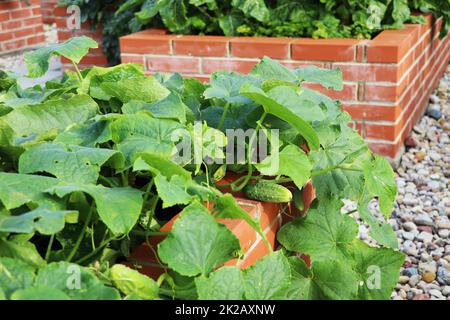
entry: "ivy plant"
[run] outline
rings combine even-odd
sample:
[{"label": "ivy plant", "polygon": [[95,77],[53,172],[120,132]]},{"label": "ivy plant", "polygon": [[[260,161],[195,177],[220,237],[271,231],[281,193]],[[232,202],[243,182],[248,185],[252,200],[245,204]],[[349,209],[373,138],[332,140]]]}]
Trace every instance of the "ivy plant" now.
[{"label": "ivy plant", "polygon": [[[396,193],[394,174],[387,160],[372,153],[358,133],[349,126],[350,116],[342,110],[339,103],[316,91],[305,88],[303,82],[313,82],[328,88],[342,90],[342,71],[309,67],[292,70],[266,57],[247,75],[224,71],[213,74],[209,83],[174,75],[145,76],[140,65],[124,64],[109,68],[97,67],[79,71],[77,63],[88,50],[97,46],[92,39],[81,37],[28,53],[25,58],[30,76],[39,77],[47,71],[50,56],[56,54],[73,61],[75,71],[67,71],[61,79],[49,81],[42,87],[22,88],[11,73],[0,71],[0,297],[8,299],[155,299],[159,298],[192,299],[388,299],[397,281],[404,256],[398,251],[396,237],[389,225],[378,220],[368,209],[369,202],[376,198],[386,221],[393,210]],[[259,182],[269,187],[291,185],[300,191],[311,180],[317,196],[306,215],[284,225],[277,234],[279,245],[245,271],[233,266],[222,267],[225,262],[246,257],[235,234],[216,218],[242,219],[266,240],[259,221],[240,207],[233,194]],[[166,271],[159,279],[152,279],[122,264],[134,249],[152,236],[163,236],[164,240],[157,246],[147,242]],[[251,136],[243,144],[246,156],[239,163],[217,164],[227,156],[227,131],[232,129],[253,130]],[[370,246],[357,238],[358,230],[355,212],[343,212],[344,198],[357,202],[360,218],[369,225],[376,246]],[[273,128],[279,131],[279,141],[270,139],[268,155],[257,161],[252,160],[253,145],[262,139],[261,133],[270,136]],[[184,136],[189,136],[187,157],[180,159],[178,147]],[[238,173],[238,178],[226,185],[218,183],[226,173]],[[161,227],[179,213],[170,232],[162,232]],[[311,257],[311,266],[299,258],[301,252]],[[80,276],[79,287],[70,288],[66,286],[77,281],[73,274]],[[279,166],[271,167],[270,162],[277,154]]]}]

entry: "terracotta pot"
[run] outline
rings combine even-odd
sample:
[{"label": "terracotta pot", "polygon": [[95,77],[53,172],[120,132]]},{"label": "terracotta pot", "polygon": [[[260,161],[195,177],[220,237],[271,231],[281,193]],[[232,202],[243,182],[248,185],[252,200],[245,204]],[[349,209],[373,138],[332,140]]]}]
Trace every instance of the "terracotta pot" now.
[{"label": "terracotta pot", "polygon": [[[287,210],[281,211],[282,204],[255,201],[244,198],[243,192],[236,192],[232,194],[236,197],[238,203],[242,208],[259,221],[272,249],[277,247],[276,238],[277,230],[285,223],[295,218],[304,214],[316,196],[311,182],[308,182],[303,190],[303,197],[305,205],[305,210],[301,212],[295,209],[294,205],[290,205]],[[233,259],[224,264],[228,266],[235,265],[243,269],[250,267],[257,261],[270,252],[268,248],[262,239],[244,220],[234,219],[218,219],[218,221],[228,227],[236,236],[240,241],[241,248],[244,253],[242,259]],[[147,243],[144,243],[134,250],[128,259],[127,265],[137,267],[139,271],[155,279],[165,272],[164,267],[159,263],[155,254],[158,243],[165,238],[162,236],[153,236],[149,238],[150,249]],[[165,232],[169,232],[178,217],[178,214],[159,230]],[[218,183],[221,184],[227,184],[235,180],[239,176],[234,174],[228,174],[225,178]]]}]

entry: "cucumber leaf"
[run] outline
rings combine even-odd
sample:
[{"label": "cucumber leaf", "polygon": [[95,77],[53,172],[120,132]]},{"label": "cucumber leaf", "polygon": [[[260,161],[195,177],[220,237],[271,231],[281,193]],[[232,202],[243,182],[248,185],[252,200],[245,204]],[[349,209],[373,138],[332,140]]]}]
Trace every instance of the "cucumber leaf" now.
[{"label": "cucumber leaf", "polygon": [[227,227],[221,224],[215,220],[204,206],[197,202],[194,202],[184,209],[174,224],[172,230],[167,237],[158,246],[158,253],[161,260],[178,273],[185,276],[195,276],[200,275],[207,276],[216,268],[225,262],[233,258],[240,247],[238,240]]},{"label": "cucumber leaf", "polygon": [[24,59],[29,72],[28,76],[34,78],[43,76],[47,71],[49,67],[49,60],[52,55],[62,56],[78,64],[84,56],[88,53],[90,48],[98,48],[97,42],[90,38],[85,36],[80,37],[73,37],[63,43],[55,44],[51,46],[38,49],[34,51],[25,53]]}]

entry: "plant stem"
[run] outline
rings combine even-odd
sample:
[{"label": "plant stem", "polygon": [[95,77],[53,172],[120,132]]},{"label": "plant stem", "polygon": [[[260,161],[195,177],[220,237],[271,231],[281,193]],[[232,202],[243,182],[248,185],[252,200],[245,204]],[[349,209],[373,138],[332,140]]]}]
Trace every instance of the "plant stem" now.
[{"label": "plant stem", "polygon": [[72,61],[72,63],[74,67],[79,80],[81,83],[83,80],[83,78],[81,73],[76,63]]},{"label": "plant stem", "polygon": [[45,260],[47,263],[50,257],[51,251],[53,244],[55,236],[54,234],[50,237],[47,249],[45,256]]},{"label": "plant stem", "polygon": [[336,165],[322,170],[315,171],[311,173],[311,177],[314,177],[327,173],[336,169],[346,170],[349,171],[362,172],[363,170],[356,168],[351,168],[340,165]]},{"label": "plant stem", "polygon": [[89,224],[93,214],[94,209],[94,205],[92,205],[89,211],[85,221],[83,227],[77,240],[75,244],[66,261],[68,262],[72,262],[71,261],[75,255],[83,239],[86,232],[87,227]]},{"label": "plant stem", "polygon": [[94,256],[99,252],[111,241],[115,239],[116,238],[112,237],[104,241],[98,246],[96,250],[95,250],[83,257],[76,261],[75,262],[76,264],[80,264]]},{"label": "plant stem", "polygon": [[153,236],[167,236],[169,233],[170,232],[152,231],[146,231],[132,230],[131,233],[135,235],[146,237]]},{"label": "plant stem", "polygon": [[263,123],[267,115],[267,112],[264,112],[260,119],[257,121],[257,125],[249,141],[249,147],[247,156],[248,166],[248,172],[242,184],[234,189],[232,188],[233,191],[239,191],[241,190],[247,185],[251,178],[253,174],[253,166],[251,162],[252,151],[251,148],[255,139],[257,138],[257,135],[262,126]]},{"label": "plant stem", "polygon": [[223,112],[220,120],[218,126],[218,130],[221,130],[227,114],[229,109],[229,103],[226,103],[224,107],[224,111]]}]

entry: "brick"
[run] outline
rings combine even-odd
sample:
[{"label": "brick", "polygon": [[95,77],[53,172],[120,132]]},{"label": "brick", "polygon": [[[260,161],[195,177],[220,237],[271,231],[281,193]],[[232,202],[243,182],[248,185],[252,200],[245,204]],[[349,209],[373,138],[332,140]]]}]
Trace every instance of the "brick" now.
[{"label": "brick", "polygon": [[316,66],[322,68],[324,68],[324,63],[318,62],[297,61],[281,61],[280,63],[285,66],[291,69],[302,68],[302,67],[313,66],[311,65]]},{"label": "brick", "polygon": [[203,73],[208,73],[206,74],[212,73],[217,71],[226,70],[235,72],[240,73],[246,73],[250,72],[253,67],[258,63],[258,60],[251,61],[249,60],[225,59],[221,59],[205,58],[203,61]]},{"label": "brick", "polygon": [[[0,21],[5,21],[9,20],[10,17],[9,12],[5,11],[6,12],[0,12]],[[0,23],[0,31],[1,29],[2,27],[3,29],[2,24],[2,23]]]},{"label": "brick", "polygon": [[357,122],[357,129],[362,133],[364,137],[374,139],[379,139],[391,141],[394,141],[397,137],[402,128],[402,124],[387,124],[372,122],[364,122],[366,123]]},{"label": "brick", "polygon": [[30,17],[32,18],[22,19],[23,25],[27,26],[34,25],[42,25],[42,22],[41,17]]},{"label": "brick", "polygon": [[351,100],[349,101],[357,100],[357,91],[358,85],[357,83],[349,84],[344,84],[344,87],[342,91],[337,91],[329,89],[327,89],[318,84],[314,83],[303,83],[304,87],[319,91],[320,92],[328,96],[333,99],[342,100]]},{"label": "brick", "polygon": [[10,40],[14,38],[14,32],[8,31],[10,32],[4,32],[0,33],[0,41],[6,41]]},{"label": "brick", "polygon": [[292,59],[298,60],[333,61],[354,61],[356,54],[356,47],[360,41],[355,39],[299,39],[292,42]]},{"label": "brick", "polygon": [[155,35],[147,31],[143,31],[131,35],[125,36],[120,38],[120,44],[121,52],[125,53],[146,54],[169,54],[171,50],[171,44],[173,36]]},{"label": "brick", "polygon": [[[80,61],[80,65],[91,65],[106,66],[109,64],[105,55],[96,55],[88,54]],[[61,62],[64,63],[71,63],[70,60],[67,59],[63,57],[61,57]]]},{"label": "brick", "polygon": [[33,15],[33,14],[32,10],[28,9],[23,9],[19,10],[11,11],[10,14],[12,19],[21,19],[29,17]]},{"label": "brick", "polygon": [[20,9],[21,6],[20,5],[19,1],[0,1],[0,11],[7,10],[11,10]]},{"label": "brick", "polygon": [[20,20],[16,20],[14,21],[7,21],[3,23],[2,24],[2,29],[5,30],[11,30],[20,28],[22,25],[22,21]]},{"label": "brick", "polygon": [[19,40],[8,41],[10,42],[5,42],[1,45],[3,45],[4,51],[12,51],[20,49],[25,46],[26,42],[24,39],[17,39]]},{"label": "brick", "polygon": [[180,55],[199,56],[228,56],[228,49],[229,43],[231,38],[227,37],[217,36],[177,36],[173,38],[173,48],[174,54]]},{"label": "brick", "polygon": [[390,121],[394,122],[400,114],[400,109],[398,105],[391,106],[377,105],[367,104],[363,102],[359,103],[351,103],[343,102],[343,109],[348,112],[349,112],[353,119],[358,120],[373,120]]},{"label": "brick", "polygon": [[248,58],[262,58],[265,56],[275,59],[289,59],[290,53],[290,43],[292,40],[288,38],[277,38],[255,37],[241,37],[237,38],[233,38],[230,43],[231,51],[232,56]]},{"label": "brick", "polygon": [[400,78],[398,66],[392,65],[373,64],[363,63],[358,64],[356,63],[346,64],[344,63],[332,63],[332,69],[339,68],[342,70],[344,81],[359,81],[382,82],[397,82]]},{"label": "brick", "polygon": [[27,45],[34,45],[41,44],[45,42],[45,35],[41,34],[42,35],[37,35],[30,38],[27,38]]},{"label": "brick", "polygon": [[132,55],[122,54],[121,57],[121,62],[124,63],[136,63],[144,65],[145,64],[145,60],[143,55]]},{"label": "brick", "polygon": [[20,38],[25,37],[31,35],[33,35],[35,31],[34,32],[34,27],[30,27],[26,28],[22,28],[14,31],[14,34],[15,38]]},{"label": "brick", "polygon": [[374,83],[372,84],[366,83],[365,88],[365,99],[368,101],[388,101],[393,102],[397,101],[401,93],[397,91],[399,88],[395,85],[382,85]]},{"label": "brick", "polygon": [[397,30],[385,30],[369,43],[367,49],[367,62],[392,63],[397,63],[401,61],[416,42],[418,38],[420,29],[415,25],[407,25],[405,29]]},{"label": "brick", "polygon": [[201,73],[201,64],[199,58],[180,57],[162,56],[148,56],[147,59],[147,70],[157,72],[170,72],[193,73]]}]

